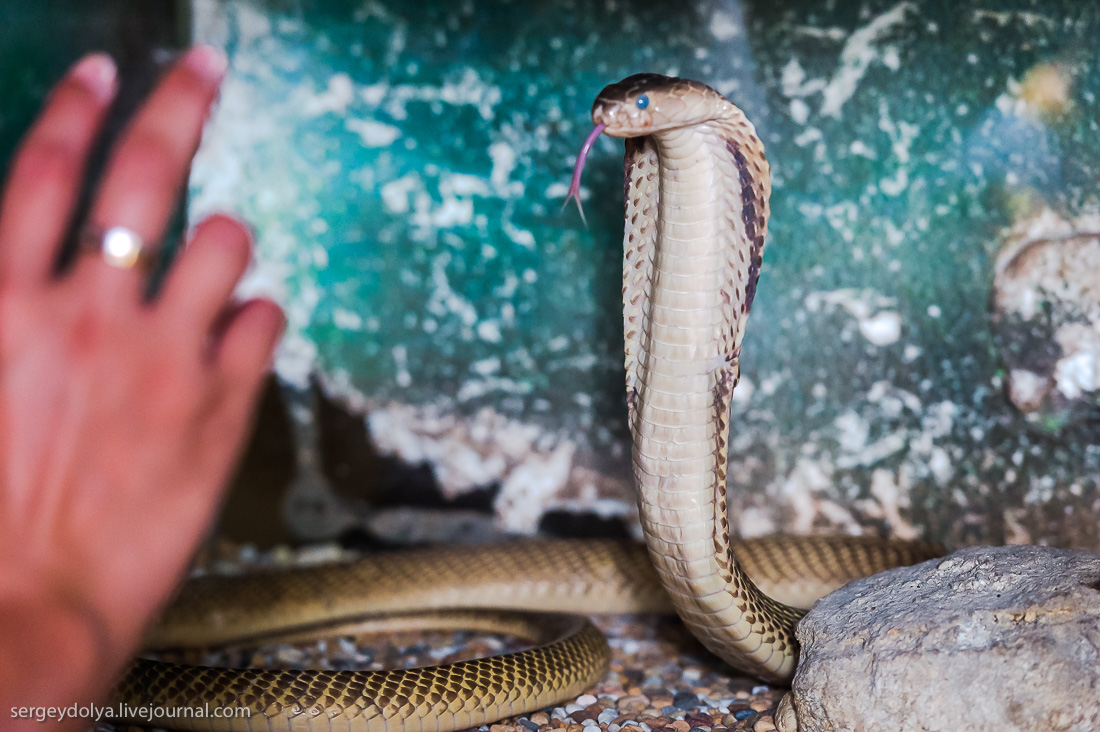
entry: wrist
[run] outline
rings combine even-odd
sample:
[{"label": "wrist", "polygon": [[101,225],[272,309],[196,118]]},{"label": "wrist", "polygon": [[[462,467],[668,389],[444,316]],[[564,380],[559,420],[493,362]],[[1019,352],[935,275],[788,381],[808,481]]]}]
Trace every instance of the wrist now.
[{"label": "wrist", "polygon": [[0,689],[6,697],[0,705],[0,714],[14,706],[64,706],[96,699],[105,692],[112,679],[104,678],[103,670],[112,668],[110,638],[107,624],[89,601],[65,586],[41,582],[22,583],[18,586],[0,580],[0,628],[4,629],[4,643],[0,648]]}]

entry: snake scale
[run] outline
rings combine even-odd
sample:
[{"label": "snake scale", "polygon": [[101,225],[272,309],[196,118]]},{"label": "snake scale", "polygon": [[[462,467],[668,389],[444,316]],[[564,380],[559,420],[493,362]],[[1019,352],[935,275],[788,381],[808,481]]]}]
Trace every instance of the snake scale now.
[{"label": "snake scale", "polygon": [[742,111],[707,85],[683,79],[641,73],[604,88],[591,108],[595,127],[578,158],[570,195],[576,195],[585,156],[600,133],[626,138],[623,309],[627,398],[638,501],[646,548],[601,541],[537,542],[403,554],[357,563],[234,578],[202,578],[188,583],[150,638],[150,646],[204,645],[318,628],[332,622],[378,628],[381,613],[417,613],[410,622],[426,625],[494,627],[532,640],[530,650],[446,666],[400,671],[263,670],[192,667],[137,660],[118,687],[115,702],[131,706],[248,708],[250,717],[160,719],[178,729],[415,731],[459,729],[538,709],[584,692],[607,674],[609,654],[605,641],[589,622],[574,616],[518,615],[498,611],[603,612],[675,610],[704,645],[731,665],[764,680],[789,681],[799,657],[793,627],[813,600],[852,579],[940,555],[940,548],[922,543],[846,537],[773,537],[737,543],[730,540],[726,501],[727,446],[731,398],[739,377],[740,348],[759,275],[769,211],[770,178],[762,143]]}]

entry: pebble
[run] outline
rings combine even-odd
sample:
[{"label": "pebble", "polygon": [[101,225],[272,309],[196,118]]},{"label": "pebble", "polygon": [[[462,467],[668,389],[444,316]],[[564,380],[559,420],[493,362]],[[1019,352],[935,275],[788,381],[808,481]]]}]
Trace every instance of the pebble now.
[{"label": "pebble", "polygon": [[539,726],[549,724],[549,715],[544,712],[537,712],[530,715],[530,722]]},{"label": "pebble", "polygon": [[772,716],[768,715],[763,715],[753,724],[753,732],[773,732],[777,730]]},{"label": "pebble", "polygon": [[673,701],[673,705],[685,710],[695,710],[699,705],[699,698],[697,694],[685,692],[680,692],[675,695]]},{"label": "pebble", "polygon": [[713,725],[713,718],[708,714],[700,712],[695,712],[685,717],[686,722],[693,727],[709,727]]},{"label": "pebble", "polygon": [[575,702],[578,705],[582,707],[587,707],[596,703],[597,701],[596,697],[590,694],[585,694],[578,697]]},{"label": "pebble", "polygon": [[622,697],[618,700],[617,705],[618,709],[625,711],[639,711],[646,708],[650,705],[650,700],[644,695],[637,694]]},{"label": "pebble", "polygon": [[[756,712],[752,708],[741,705],[737,710],[731,710],[731,715],[725,715],[728,717],[732,717],[732,722],[739,722],[752,717],[756,716]],[[728,721],[725,718],[724,721]]]},{"label": "pebble", "polygon": [[539,724],[529,719],[525,719],[521,718],[519,721],[520,724],[530,732],[538,732],[539,728]]}]

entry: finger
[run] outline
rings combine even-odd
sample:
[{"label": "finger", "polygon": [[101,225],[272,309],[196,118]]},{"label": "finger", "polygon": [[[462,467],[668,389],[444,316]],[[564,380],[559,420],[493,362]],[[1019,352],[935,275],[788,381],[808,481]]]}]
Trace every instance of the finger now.
[{"label": "finger", "polygon": [[218,214],[205,219],[196,226],[189,243],[173,264],[166,279],[157,307],[173,331],[203,338],[212,330],[223,313],[237,283],[246,270],[251,258],[251,236],[245,225],[228,216]]},{"label": "finger", "polygon": [[87,161],[107,108],[117,89],[116,68],[109,56],[94,54],[84,58],[73,67],[55,89],[40,116],[25,138],[13,161],[11,172],[0,206],[0,276],[7,282],[26,284],[40,282],[50,275],[58,255],[60,243],[69,226],[80,190]]},{"label": "finger", "polygon": [[243,302],[226,318],[219,339],[214,345],[214,364],[224,383],[226,394],[252,395],[259,386],[271,360],[274,348],[285,326],[285,318],[280,307],[274,301],[258,298]]},{"label": "finger", "polygon": [[[103,230],[118,226],[130,229],[146,242],[154,242],[161,237],[176,206],[191,160],[198,145],[202,128],[225,70],[225,57],[219,50],[205,46],[197,46],[186,53],[161,82],[131,123],[112,155],[90,215],[90,223],[94,229]],[[131,272],[100,265],[96,270],[112,281]],[[84,258],[84,262],[103,264],[99,258]]]}]

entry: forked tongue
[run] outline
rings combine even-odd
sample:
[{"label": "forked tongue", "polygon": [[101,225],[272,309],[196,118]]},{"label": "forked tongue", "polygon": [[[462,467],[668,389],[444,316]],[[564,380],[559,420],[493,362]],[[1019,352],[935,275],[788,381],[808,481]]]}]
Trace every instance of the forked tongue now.
[{"label": "forked tongue", "polygon": [[586,218],[584,213],[580,195],[580,184],[582,172],[588,155],[595,141],[607,126],[601,123],[596,125],[586,139],[578,155],[574,168],[570,187],[562,208],[563,212],[570,200],[575,200],[583,223],[587,226]]}]

